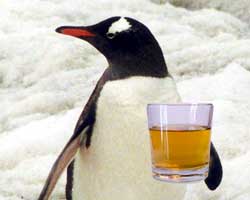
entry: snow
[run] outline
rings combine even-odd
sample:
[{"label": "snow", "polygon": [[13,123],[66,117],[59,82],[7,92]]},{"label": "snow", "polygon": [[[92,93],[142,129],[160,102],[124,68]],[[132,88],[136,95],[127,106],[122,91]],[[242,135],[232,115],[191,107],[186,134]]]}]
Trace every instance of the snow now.
[{"label": "snow", "polygon": [[[249,23],[250,21],[250,4],[248,0],[239,0],[235,1],[221,0],[199,0],[201,1],[193,0],[167,0],[170,2],[174,4],[175,5],[182,6],[191,9],[209,8],[214,8],[222,11],[227,12],[239,18],[244,21]],[[157,1],[158,3],[160,2],[158,1]]]},{"label": "snow", "polygon": [[212,139],[222,159],[222,163],[224,170],[224,174],[222,184],[216,191],[212,192],[208,191],[204,184],[190,185],[187,192],[185,200],[213,199],[215,200],[234,199],[238,200],[242,199],[247,200],[250,196],[250,184],[248,178],[250,174],[250,170],[249,166],[250,162],[250,153],[249,146],[250,140],[249,133],[250,129],[248,125],[250,122],[250,102],[248,98],[250,94],[249,86],[250,82],[250,72],[241,67],[240,65],[231,63],[222,71],[212,76],[210,75],[205,75],[202,77],[196,77],[191,79],[178,82],[178,87],[184,101],[211,102],[215,105],[212,135]]},{"label": "snow", "polygon": [[[52,164],[60,151],[72,133],[75,123],[97,80],[107,65],[105,58],[96,50],[88,44],[80,40],[58,34],[53,30],[58,27],[64,25],[90,25],[101,21],[111,16],[126,16],[135,18],[148,26],[159,42],[163,50],[169,70],[176,80],[179,91],[185,102],[212,102],[215,106],[212,138],[222,159],[224,170],[223,184],[215,191],[209,191],[203,183],[189,184],[185,200],[250,200],[250,184],[248,178],[250,174],[250,151],[248,145],[250,141],[250,129],[248,125],[250,121],[250,89],[250,59],[249,2],[242,0],[238,1],[218,0],[178,0],[163,1],[151,0],[135,0],[125,1],[97,0],[87,1],[77,0],[73,3],[65,0],[58,1],[26,0],[21,1],[11,0],[0,2],[1,9],[0,18],[0,101],[1,108],[0,119],[0,199],[18,200],[23,199],[35,199],[39,193]],[[65,176],[60,181],[53,195],[53,199],[63,199]]]},{"label": "snow", "polygon": [[123,17],[122,17],[116,21],[112,24],[108,30],[108,31],[107,35],[109,33],[113,33],[113,34],[121,32],[127,30],[131,27],[130,23]]}]

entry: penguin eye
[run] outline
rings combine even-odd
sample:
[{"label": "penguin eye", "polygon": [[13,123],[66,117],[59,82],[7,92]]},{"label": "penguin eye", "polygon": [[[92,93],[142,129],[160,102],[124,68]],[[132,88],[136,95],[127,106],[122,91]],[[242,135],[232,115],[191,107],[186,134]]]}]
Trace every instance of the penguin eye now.
[{"label": "penguin eye", "polygon": [[106,35],[109,39],[113,39],[115,36],[115,34],[113,33],[107,33]]}]

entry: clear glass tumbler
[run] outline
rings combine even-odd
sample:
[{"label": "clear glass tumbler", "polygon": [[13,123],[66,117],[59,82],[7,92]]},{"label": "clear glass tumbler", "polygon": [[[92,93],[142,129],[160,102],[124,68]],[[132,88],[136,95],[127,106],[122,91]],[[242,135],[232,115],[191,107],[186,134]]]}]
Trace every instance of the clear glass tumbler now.
[{"label": "clear glass tumbler", "polygon": [[208,176],[208,168],[210,153],[211,121],[212,123],[213,108],[213,104],[149,104],[147,108],[148,120],[148,124],[151,141],[151,149],[152,167],[153,177],[158,180],[169,182],[189,182],[203,180]]}]

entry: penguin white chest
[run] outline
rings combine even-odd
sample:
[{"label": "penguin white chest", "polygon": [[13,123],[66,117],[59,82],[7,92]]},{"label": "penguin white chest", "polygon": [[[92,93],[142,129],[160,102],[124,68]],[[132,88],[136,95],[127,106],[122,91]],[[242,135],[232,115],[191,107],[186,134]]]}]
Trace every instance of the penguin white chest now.
[{"label": "penguin white chest", "polygon": [[73,196],[74,200],[135,200],[142,199],[147,200],[182,199],[185,192],[185,185],[169,184],[157,181],[152,178],[151,169],[150,144],[147,126],[146,105],[149,103],[156,103],[179,102],[180,100],[173,81],[169,78],[132,77],[124,80],[109,81],[104,85],[97,103],[96,120],[93,131],[90,148],[87,150],[83,147],[78,153],[75,162]]}]

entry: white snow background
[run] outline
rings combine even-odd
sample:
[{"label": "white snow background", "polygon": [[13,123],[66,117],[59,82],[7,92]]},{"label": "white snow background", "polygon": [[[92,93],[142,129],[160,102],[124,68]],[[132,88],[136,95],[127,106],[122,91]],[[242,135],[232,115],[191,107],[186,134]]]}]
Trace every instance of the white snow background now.
[{"label": "white snow background", "polygon": [[[75,123],[97,80],[107,65],[106,61],[100,53],[87,43],[77,39],[58,34],[54,30],[57,26],[66,25],[91,25],[112,16],[120,15],[134,17],[148,26],[161,45],[169,69],[176,80],[179,91],[185,102],[213,102],[215,107],[212,138],[221,157],[224,170],[224,175],[222,183],[216,191],[209,191],[203,182],[188,185],[185,200],[250,200],[250,100],[250,6],[250,2],[246,0],[174,0],[170,1],[148,0],[93,0],[89,1],[79,0],[72,1],[60,0],[21,0],[1,0],[0,5],[0,157],[0,200],[36,199],[42,187],[50,169],[58,154],[72,133]],[[53,194],[53,199],[64,199],[65,174]]]}]

